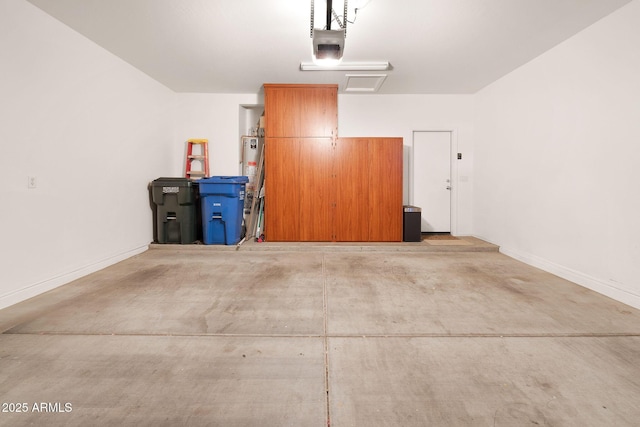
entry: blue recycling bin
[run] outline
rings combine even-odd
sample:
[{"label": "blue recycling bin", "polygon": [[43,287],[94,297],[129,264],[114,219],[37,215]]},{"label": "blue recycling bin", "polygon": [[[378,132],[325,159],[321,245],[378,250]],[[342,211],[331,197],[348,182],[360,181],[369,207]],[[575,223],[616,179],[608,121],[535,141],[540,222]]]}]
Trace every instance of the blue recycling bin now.
[{"label": "blue recycling bin", "polygon": [[238,243],[241,238],[244,202],[245,196],[245,186],[249,178],[245,176],[215,176],[198,180],[198,184],[201,201],[201,207],[203,230],[203,244],[221,244],[232,245]]}]

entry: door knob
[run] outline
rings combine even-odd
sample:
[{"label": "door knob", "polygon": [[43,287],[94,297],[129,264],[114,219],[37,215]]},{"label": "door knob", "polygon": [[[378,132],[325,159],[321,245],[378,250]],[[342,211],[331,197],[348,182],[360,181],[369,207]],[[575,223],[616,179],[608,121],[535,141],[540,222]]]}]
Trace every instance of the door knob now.
[{"label": "door knob", "polygon": [[451,186],[447,186],[446,188],[447,190],[451,190]]}]

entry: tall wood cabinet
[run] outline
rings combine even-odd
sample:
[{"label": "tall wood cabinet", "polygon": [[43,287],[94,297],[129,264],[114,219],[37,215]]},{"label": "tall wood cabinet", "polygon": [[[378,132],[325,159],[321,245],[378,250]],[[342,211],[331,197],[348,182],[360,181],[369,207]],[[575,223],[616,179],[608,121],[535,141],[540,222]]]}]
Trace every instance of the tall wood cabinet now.
[{"label": "tall wood cabinet", "polygon": [[332,241],[332,206],[331,165],[333,148],[337,131],[337,85],[265,84],[265,236],[270,241]]},{"label": "tall wood cabinet", "polygon": [[337,138],[337,85],[285,85],[265,84],[265,235],[269,241],[402,241],[402,171],[403,159],[401,138]]},{"label": "tall wood cabinet", "polygon": [[336,146],[335,164],[336,190],[335,241],[402,241],[402,199],[403,143],[402,138],[371,138],[338,138]]}]

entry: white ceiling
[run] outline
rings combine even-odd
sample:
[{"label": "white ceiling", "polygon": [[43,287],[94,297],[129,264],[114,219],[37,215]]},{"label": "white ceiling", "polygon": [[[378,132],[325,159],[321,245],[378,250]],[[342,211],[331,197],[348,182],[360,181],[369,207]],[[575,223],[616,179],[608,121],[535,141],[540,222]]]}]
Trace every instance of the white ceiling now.
[{"label": "white ceiling", "polygon": [[[176,92],[257,93],[263,83],[337,83],[343,91],[347,73],[335,71],[299,71],[299,63],[311,61],[310,16],[310,0],[29,0],[30,2]],[[348,24],[343,62],[388,60],[392,66],[378,93],[399,94],[440,94],[473,93],[570,37],[631,0],[349,0],[349,20],[353,19],[353,7],[360,7],[355,24]],[[324,13],[316,13],[316,29],[325,25]],[[334,9],[341,15],[342,0],[334,0]],[[324,0],[316,0],[316,9],[324,8]]]}]

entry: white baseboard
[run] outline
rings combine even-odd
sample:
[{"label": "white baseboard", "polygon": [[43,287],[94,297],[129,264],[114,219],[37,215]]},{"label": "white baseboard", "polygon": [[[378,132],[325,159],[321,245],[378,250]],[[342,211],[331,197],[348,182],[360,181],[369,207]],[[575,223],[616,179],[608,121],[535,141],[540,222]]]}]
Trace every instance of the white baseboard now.
[{"label": "white baseboard", "polygon": [[53,278],[26,286],[18,290],[0,296],[0,309],[10,306],[48,291],[68,283],[72,281],[102,269],[148,250],[149,245],[146,245],[115,255],[80,268],[63,274]]},{"label": "white baseboard", "polygon": [[635,308],[640,310],[640,295],[634,294],[616,286],[615,282],[608,281],[596,278],[558,264],[543,258],[506,247],[500,247],[500,252],[508,256],[577,284]]}]

